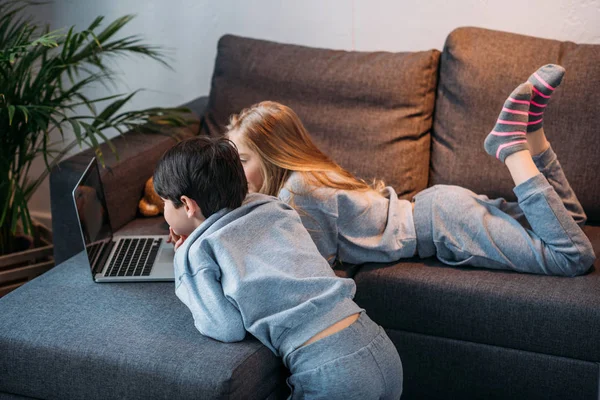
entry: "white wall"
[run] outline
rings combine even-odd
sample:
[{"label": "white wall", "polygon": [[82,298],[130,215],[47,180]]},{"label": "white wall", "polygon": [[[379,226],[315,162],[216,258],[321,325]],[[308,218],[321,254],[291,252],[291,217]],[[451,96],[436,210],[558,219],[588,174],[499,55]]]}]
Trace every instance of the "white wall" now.
[{"label": "white wall", "polygon": [[[426,50],[432,48],[442,49],[447,34],[458,26],[476,26],[546,38],[586,43],[600,44],[600,0],[529,0],[453,0],[402,1],[382,0],[316,0],[294,1],[257,0],[253,1],[229,0],[54,0],[53,4],[37,9],[36,17],[51,24],[54,29],[74,25],[83,30],[97,15],[105,15],[107,22],[126,14],[137,14],[124,33],[144,35],[147,42],[169,48],[174,71],[167,70],[159,64],[138,59],[120,59],[119,64],[122,74],[119,90],[126,91],[144,88],[148,90],[135,97],[129,108],[178,105],[199,96],[208,94],[216,52],[217,38],[226,33],[310,46],[338,49],[369,51],[373,50],[402,51]],[[33,214],[45,220],[49,217],[49,189],[46,182],[29,203]],[[37,163],[34,174],[43,166]]]}]

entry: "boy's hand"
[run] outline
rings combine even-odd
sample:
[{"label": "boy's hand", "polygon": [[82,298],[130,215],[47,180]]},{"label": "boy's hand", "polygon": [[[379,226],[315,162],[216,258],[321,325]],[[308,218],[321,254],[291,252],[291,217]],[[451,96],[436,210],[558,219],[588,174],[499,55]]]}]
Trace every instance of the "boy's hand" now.
[{"label": "boy's hand", "polygon": [[178,240],[179,236],[175,234],[171,227],[169,225],[169,238],[167,239],[167,243],[174,243]]},{"label": "boy's hand", "polygon": [[175,244],[175,250],[177,250],[184,242],[187,238],[187,236],[181,235]]},{"label": "boy's hand", "polygon": [[169,227],[169,239],[168,237],[167,243],[174,243],[175,249],[176,250],[182,245],[187,238],[187,236],[183,235],[178,235],[173,231],[171,227]]}]

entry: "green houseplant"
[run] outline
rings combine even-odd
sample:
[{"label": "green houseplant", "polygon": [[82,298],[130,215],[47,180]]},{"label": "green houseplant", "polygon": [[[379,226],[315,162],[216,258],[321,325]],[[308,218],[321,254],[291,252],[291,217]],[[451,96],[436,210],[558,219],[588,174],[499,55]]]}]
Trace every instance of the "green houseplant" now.
[{"label": "green houseplant", "polygon": [[[26,14],[31,3],[8,0],[0,3],[0,256],[19,250],[15,240],[17,233],[30,234],[33,224],[28,209],[28,201],[50,171],[73,147],[85,145],[93,147],[102,163],[102,156],[99,147],[102,142],[110,142],[105,135],[112,130],[121,133],[143,125],[145,130],[164,131],[164,125],[184,125],[185,121],[181,114],[187,110],[178,108],[156,108],[123,112],[119,111],[136,93],[96,97],[88,95],[92,87],[114,81],[116,75],[109,62],[117,56],[128,55],[144,56],[169,66],[160,48],[142,43],[140,36],[114,37],[133,17],[124,15],[101,29],[103,17],[96,18],[87,29],[78,32],[72,27],[68,31],[52,32],[35,24]],[[29,177],[30,168],[36,156],[43,158],[46,168],[38,177]],[[96,108],[101,104],[105,105],[100,111]]]}]

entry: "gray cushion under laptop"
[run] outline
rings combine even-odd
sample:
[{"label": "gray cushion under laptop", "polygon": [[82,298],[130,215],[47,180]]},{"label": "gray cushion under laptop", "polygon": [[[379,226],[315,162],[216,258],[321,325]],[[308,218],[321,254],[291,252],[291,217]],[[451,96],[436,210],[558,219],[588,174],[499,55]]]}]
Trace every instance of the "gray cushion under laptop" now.
[{"label": "gray cushion under laptop", "polygon": [[27,285],[27,290],[20,290],[17,297],[9,295],[2,299],[2,314],[0,334],[0,391],[47,399],[105,399],[109,392],[111,398],[144,399],[197,399],[201,398],[262,399],[270,397],[284,379],[285,369],[273,353],[254,339],[248,338],[242,342],[226,344],[202,336],[192,324],[189,311],[175,295],[172,282],[94,284],[86,264],[86,254],[82,252]]}]

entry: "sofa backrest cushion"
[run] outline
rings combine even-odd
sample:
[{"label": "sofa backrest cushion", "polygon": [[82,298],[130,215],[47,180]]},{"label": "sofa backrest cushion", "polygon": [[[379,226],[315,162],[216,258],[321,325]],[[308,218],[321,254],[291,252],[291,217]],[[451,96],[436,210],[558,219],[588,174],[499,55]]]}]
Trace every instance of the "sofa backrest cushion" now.
[{"label": "sofa backrest cushion", "polygon": [[435,50],[419,52],[392,53],[386,52],[352,52],[321,49],[225,35],[220,39],[207,110],[202,126],[203,133],[211,135],[222,134],[231,114],[261,101],[272,100],[289,106],[298,114],[318,147],[349,171],[368,181],[377,178],[394,187],[401,197],[408,198],[426,187],[429,167],[430,137],[440,51]]},{"label": "sofa backrest cushion", "polygon": [[560,87],[554,92],[544,116],[544,129],[564,169],[565,173],[592,223],[600,221],[600,122],[597,108],[600,103],[600,45],[578,44],[538,38],[477,28],[460,28],[449,34],[442,54],[433,129],[430,184],[455,184],[492,197],[503,197],[513,200],[513,184],[507,169],[483,151],[483,141],[494,126],[505,100],[512,90],[540,66],[550,63],[559,64],[566,68],[566,74]]}]

